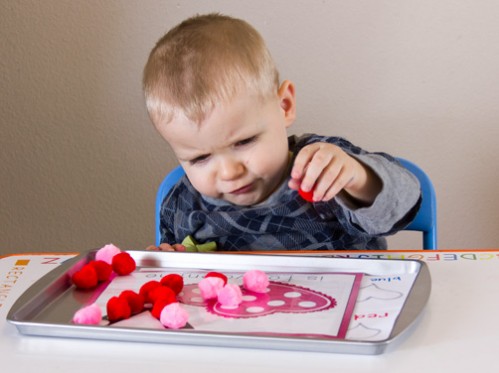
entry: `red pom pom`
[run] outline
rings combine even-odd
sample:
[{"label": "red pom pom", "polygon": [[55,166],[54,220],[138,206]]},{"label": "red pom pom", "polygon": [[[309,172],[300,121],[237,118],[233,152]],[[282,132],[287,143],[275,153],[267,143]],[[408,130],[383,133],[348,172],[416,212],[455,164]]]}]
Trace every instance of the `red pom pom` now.
[{"label": "red pom pom", "polygon": [[304,191],[300,188],[298,191],[299,195],[305,200],[309,202],[314,202],[313,197],[313,189],[307,192]]},{"label": "red pom pom", "polygon": [[173,290],[173,292],[177,295],[182,291],[184,284],[183,278],[181,275],[177,274],[168,274],[161,279],[160,283],[164,286],[168,287]]},{"label": "red pom pom", "polygon": [[125,252],[120,253],[115,255],[112,260],[112,267],[114,271],[120,276],[127,275],[131,273],[136,269],[136,265],[135,260],[131,257],[129,253]]},{"label": "red pom pom", "polygon": [[124,290],[119,296],[119,298],[125,299],[127,302],[131,310],[131,314],[133,315],[142,312],[144,308],[144,302],[145,304],[144,296],[135,292],[131,290]]},{"label": "red pom pom", "polygon": [[123,298],[118,297],[114,296],[108,300],[106,307],[108,320],[111,322],[115,322],[121,320],[129,318],[131,315],[131,309],[127,301]]},{"label": "red pom pom", "polygon": [[224,287],[227,284],[228,280],[227,276],[224,275],[224,274],[217,272],[208,272],[205,276],[205,278],[210,277],[217,277],[223,280],[224,282]]},{"label": "red pom pom", "polygon": [[140,293],[144,298],[146,303],[153,303],[149,296],[150,291],[157,287],[158,287],[162,286],[160,282],[155,280],[152,280],[142,285],[139,291],[139,295]]},{"label": "red pom pom", "polygon": [[94,268],[96,272],[98,277],[98,281],[101,282],[109,280],[110,277],[113,270],[111,265],[108,263],[104,261],[100,260],[96,260],[89,262],[90,263],[88,264]]},{"label": "red pom pom", "polygon": [[162,299],[159,299],[155,302],[151,311],[152,316],[159,320],[161,315],[161,313],[164,307],[168,305],[176,302],[176,300],[170,301],[172,300],[160,298]]},{"label": "red pom pom", "polygon": [[168,287],[164,286],[160,286],[153,289],[148,293],[148,298],[152,301],[150,302],[155,303],[159,300],[166,300],[170,303],[176,301],[176,296],[173,290]]},{"label": "red pom pom", "polygon": [[97,272],[91,265],[87,264],[72,275],[72,281],[78,289],[91,289],[97,286],[98,281],[98,277]]}]

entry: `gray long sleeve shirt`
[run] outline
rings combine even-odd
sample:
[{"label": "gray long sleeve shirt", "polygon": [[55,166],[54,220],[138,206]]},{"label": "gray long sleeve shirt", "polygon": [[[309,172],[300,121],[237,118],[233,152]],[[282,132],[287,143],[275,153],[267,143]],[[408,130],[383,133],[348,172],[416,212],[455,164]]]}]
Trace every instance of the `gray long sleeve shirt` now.
[{"label": "gray long sleeve shirt", "polygon": [[204,197],[194,189],[185,175],[172,189],[163,202],[161,210],[161,223],[162,241],[170,244],[182,242],[184,238],[190,235],[199,243],[216,242],[217,250],[230,251],[314,250],[386,249],[385,236],[393,234],[407,226],[415,217],[421,201],[421,194],[418,179],[404,168],[392,157],[383,153],[370,153],[341,138],[312,135],[305,135],[298,138],[293,136],[289,138],[290,150],[295,156],[305,145],[317,142],[326,142],[334,144],[372,169],[382,181],[382,190],[371,205],[367,207],[356,206],[352,201],[336,197],[330,201],[314,203],[306,202],[287,186],[287,179],[266,201],[254,206],[236,206],[225,201]]}]

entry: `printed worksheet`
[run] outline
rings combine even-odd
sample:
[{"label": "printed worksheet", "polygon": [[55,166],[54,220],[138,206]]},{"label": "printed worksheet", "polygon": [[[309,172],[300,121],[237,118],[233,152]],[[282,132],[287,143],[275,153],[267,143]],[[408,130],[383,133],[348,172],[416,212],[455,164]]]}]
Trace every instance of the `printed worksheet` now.
[{"label": "printed worksheet", "polygon": [[[246,290],[242,285],[243,273],[225,273],[229,282],[240,286],[243,296],[242,301],[237,307],[224,307],[215,299],[206,301],[201,297],[197,284],[207,273],[203,271],[191,270],[178,273],[183,276],[185,285],[178,297],[180,304],[187,310],[189,317],[187,328],[201,331],[242,334],[306,337],[344,339],[347,333],[361,285],[363,274],[356,273],[267,273],[270,283],[265,293],[257,293]],[[106,315],[106,302],[113,296],[117,296],[124,290],[138,291],[143,284],[152,280],[158,280],[171,273],[161,268],[144,268],[129,275],[115,278],[96,301]],[[110,324],[114,326],[165,329],[147,310],[129,319]]]},{"label": "printed worksheet", "polygon": [[405,274],[383,276],[364,275],[362,281],[354,311],[346,337],[347,340],[380,341],[389,338],[394,325],[402,309],[417,276],[417,273],[403,273]]}]

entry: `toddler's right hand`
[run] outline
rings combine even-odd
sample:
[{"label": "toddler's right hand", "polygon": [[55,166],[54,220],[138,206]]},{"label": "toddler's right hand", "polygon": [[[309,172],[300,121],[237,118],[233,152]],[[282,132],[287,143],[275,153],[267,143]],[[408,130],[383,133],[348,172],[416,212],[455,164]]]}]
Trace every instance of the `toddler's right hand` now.
[{"label": "toddler's right hand", "polygon": [[151,245],[146,248],[147,251],[174,251],[185,252],[186,250],[185,246],[181,244],[175,244],[171,245],[166,243],[163,243],[158,246],[152,245]]}]

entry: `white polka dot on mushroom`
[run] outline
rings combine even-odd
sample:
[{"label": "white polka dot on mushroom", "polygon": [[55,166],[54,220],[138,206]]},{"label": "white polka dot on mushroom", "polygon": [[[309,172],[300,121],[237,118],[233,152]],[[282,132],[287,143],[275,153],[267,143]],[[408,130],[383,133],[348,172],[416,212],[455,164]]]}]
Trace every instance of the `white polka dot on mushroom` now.
[{"label": "white polka dot on mushroom", "polygon": [[250,307],[246,308],[246,312],[251,313],[259,313],[264,311],[264,308],[262,307],[256,306],[252,306],[254,307]]},{"label": "white polka dot on mushroom", "polygon": [[282,306],[286,304],[285,301],[281,300],[272,300],[267,303],[267,305],[273,307],[277,307]]},{"label": "white polka dot on mushroom", "polygon": [[302,294],[298,292],[288,292],[284,293],[284,295],[286,298],[296,298],[301,297]]},{"label": "white polka dot on mushroom", "polygon": [[316,306],[316,303],[311,301],[301,301],[303,302],[299,302],[298,305],[303,308],[311,308]]}]

